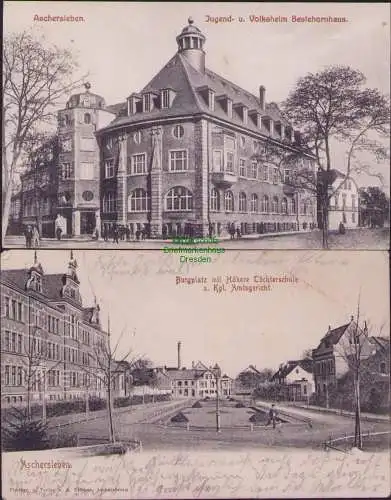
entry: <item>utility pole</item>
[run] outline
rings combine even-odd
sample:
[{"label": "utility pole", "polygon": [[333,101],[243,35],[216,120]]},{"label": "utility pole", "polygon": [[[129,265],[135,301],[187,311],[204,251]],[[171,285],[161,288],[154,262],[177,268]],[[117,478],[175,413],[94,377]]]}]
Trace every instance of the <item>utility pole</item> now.
[{"label": "utility pole", "polygon": [[220,416],[219,397],[219,381],[218,372],[215,373],[216,389],[216,432],[220,432],[221,431],[220,424]]},{"label": "utility pole", "polygon": [[43,398],[42,415],[42,419],[44,424],[46,424],[47,420],[47,416],[46,399],[46,366],[44,366],[42,371],[43,379],[42,384],[43,382]]}]

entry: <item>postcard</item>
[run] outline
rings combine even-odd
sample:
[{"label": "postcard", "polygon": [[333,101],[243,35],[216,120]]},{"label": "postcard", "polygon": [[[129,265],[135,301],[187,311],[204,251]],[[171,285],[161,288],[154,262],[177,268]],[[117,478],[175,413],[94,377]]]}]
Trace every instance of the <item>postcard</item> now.
[{"label": "postcard", "polygon": [[4,108],[2,240],[4,248],[72,248],[173,249],[184,243],[195,258],[224,249],[389,249],[389,127],[390,7],[385,3],[287,3],[27,2],[6,1],[4,9]]},{"label": "postcard", "polygon": [[215,256],[213,264],[184,262],[179,256],[150,251],[60,250],[13,250],[3,252],[1,261],[2,471],[3,496],[7,499],[178,498],[254,498],[385,497],[390,491],[389,369],[390,365],[388,257],[386,252],[263,251],[231,252]]}]

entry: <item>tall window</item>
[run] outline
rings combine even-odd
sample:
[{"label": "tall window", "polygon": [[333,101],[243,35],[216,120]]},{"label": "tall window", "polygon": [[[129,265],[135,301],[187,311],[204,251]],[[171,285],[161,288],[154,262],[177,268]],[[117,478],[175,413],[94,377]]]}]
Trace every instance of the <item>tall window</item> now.
[{"label": "tall window", "polygon": [[351,198],[352,202],[351,200],[352,204],[352,210],[355,210],[356,208],[356,199],[355,195],[352,195]]},{"label": "tall window", "polygon": [[188,170],[188,163],[187,150],[176,150],[174,151],[170,151],[170,153],[169,170],[175,172],[180,171],[184,171]]},{"label": "tall window", "polygon": [[244,192],[240,192],[239,195],[239,212],[243,212],[247,211],[247,204],[246,195]]},{"label": "tall window", "polygon": [[214,188],[212,188],[210,195],[210,210],[213,211],[219,211],[220,209],[220,200],[218,191]]},{"label": "tall window", "polygon": [[223,170],[222,155],[222,151],[216,150],[214,150],[213,153],[213,170],[216,172],[220,172]]},{"label": "tall window", "polygon": [[290,202],[290,206],[291,214],[296,214],[296,203],[295,198],[291,198]]},{"label": "tall window", "polygon": [[224,199],[225,211],[228,212],[233,212],[234,210],[234,197],[232,191],[226,191],[225,194]]},{"label": "tall window", "polygon": [[107,213],[110,212],[115,212],[116,210],[116,204],[115,193],[113,192],[109,192],[103,195],[103,212]]},{"label": "tall window", "polygon": [[291,181],[291,173],[290,169],[284,169],[284,183],[285,183],[289,184]]},{"label": "tall window", "polygon": [[288,209],[287,200],[288,199],[284,198],[282,200],[281,206],[281,210],[282,214],[286,214],[288,213]]},{"label": "tall window", "polygon": [[313,205],[311,200],[307,200],[306,205],[306,213],[309,215],[313,215]]},{"label": "tall window", "polygon": [[132,167],[131,170],[133,175],[141,174],[145,174],[146,172],[146,153],[140,153],[142,154],[138,154],[132,155],[131,160],[132,164],[131,162]]},{"label": "tall window", "polygon": [[266,183],[269,179],[269,169],[267,165],[264,165],[263,168],[263,181],[266,181]]},{"label": "tall window", "polygon": [[105,178],[110,178],[114,177],[114,159],[110,159],[105,161]]},{"label": "tall window", "polygon": [[278,184],[278,169],[279,168],[275,167],[273,169],[273,184]]},{"label": "tall window", "polygon": [[250,210],[253,213],[257,213],[258,211],[258,198],[257,194],[254,193],[251,195]]},{"label": "tall window", "polygon": [[231,152],[227,152],[226,155],[226,172],[233,173],[234,171],[234,154]]},{"label": "tall window", "polygon": [[342,194],[342,210],[345,210],[346,208],[346,194]]},{"label": "tall window", "polygon": [[89,113],[85,113],[84,116],[84,123],[86,124],[90,124],[91,122],[91,115]]},{"label": "tall window", "polygon": [[242,157],[239,161],[239,176],[242,177],[246,177],[246,170],[245,159],[242,159]]},{"label": "tall window", "polygon": [[65,179],[71,178],[72,173],[71,168],[71,164],[68,162],[62,164],[62,178]]},{"label": "tall window", "polygon": [[182,186],[178,186],[173,188],[167,193],[166,198],[166,207],[167,211],[185,211],[192,210],[193,206],[193,196],[190,190]]},{"label": "tall window", "polygon": [[129,206],[131,212],[144,212],[149,210],[150,206],[150,198],[145,190],[141,188],[133,190],[129,197],[129,202],[128,206]]},{"label": "tall window", "polygon": [[269,199],[267,195],[264,195],[262,201],[262,212],[264,213],[268,213],[269,211]]},{"label": "tall window", "polygon": [[272,202],[272,212],[274,213],[278,213],[278,197],[273,197]]},{"label": "tall window", "polygon": [[256,162],[255,160],[251,162],[250,173],[250,178],[255,179],[257,179],[257,169],[258,171],[257,164],[257,160]]}]

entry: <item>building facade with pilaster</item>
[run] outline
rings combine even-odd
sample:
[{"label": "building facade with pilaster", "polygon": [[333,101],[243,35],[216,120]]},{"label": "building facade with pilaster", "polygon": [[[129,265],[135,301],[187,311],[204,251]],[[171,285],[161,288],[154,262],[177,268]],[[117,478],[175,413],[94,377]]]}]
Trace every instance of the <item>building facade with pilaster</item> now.
[{"label": "building facade with pilaster", "polygon": [[281,169],[273,165],[258,160],[266,142],[298,156],[299,168],[307,168],[315,173],[311,157],[300,150],[298,134],[284,118],[276,104],[265,102],[265,87],[260,87],[257,97],[205,67],[205,37],[189,18],[189,23],[176,38],[178,51],[139,93],[131,93],[125,104],[117,106],[117,116],[108,125],[95,131],[101,151],[100,164],[101,190],[101,217],[103,224],[128,226],[131,232],[142,231],[153,237],[185,235],[225,235],[233,226],[240,229],[242,234],[314,229],[316,223],[316,195],[305,190],[292,188],[292,168]]},{"label": "building facade with pilaster", "polygon": [[97,346],[108,344],[108,335],[101,327],[99,315],[99,305],[84,308],[80,294],[76,260],[71,256],[68,267],[63,274],[45,274],[43,269],[36,256],[33,265],[28,269],[1,270],[1,394],[2,406],[26,405],[28,397],[32,403],[42,403],[43,397],[47,402],[60,400],[83,399],[88,396],[105,397],[106,392],[99,378],[93,375],[98,373],[95,361],[97,354]]}]

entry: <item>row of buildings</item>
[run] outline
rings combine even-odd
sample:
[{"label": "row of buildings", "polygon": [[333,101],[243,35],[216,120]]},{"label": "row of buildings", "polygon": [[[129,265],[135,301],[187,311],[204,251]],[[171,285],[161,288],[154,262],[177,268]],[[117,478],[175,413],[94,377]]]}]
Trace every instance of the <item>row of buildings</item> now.
[{"label": "row of buildings", "polygon": [[342,407],[346,405],[351,406],[354,390],[354,371],[356,367],[360,374],[360,394],[361,404],[369,410],[376,410],[380,407],[388,408],[390,403],[390,388],[389,384],[390,366],[390,342],[388,338],[377,336],[369,336],[366,325],[360,327],[352,316],[349,322],[335,328],[329,327],[327,332],[321,339],[318,345],[306,359],[289,361],[280,365],[279,369],[273,374],[271,381],[280,385],[283,389],[281,395],[286,400],[313,402],[321,405]]},{"label": "row of buildings", "polygon": [[[127,397],[134,393],[138,381],[133,367],[126,361],[115,361],[110,356],[110,333],[104,329],[101,323],[99,306],[96,302],[92,307],[84,307],[80,291],[80,283],[77,273],[77,263],[72,253],[66,270],[57,274],[46,274],[35,253],[34,261],[29,269],[1,270],[1,368],[2,406],[26,405],[29,398],[32,403],[41,403],[44,397],[46,401],[81,399],[92,397],[105,398],[109,360],[114,397]],[[174,398],[197,397],[216,397],[217,390],[222,397],[231,395],[233,379],[222,373],[218,365],[209,367],[200,362],[193,362],[190,370],[181,365],[181,345],[179,341],[178,346],[178,363],[176,367],[157,367],[148,369],[151,376],[151,387],[154,392],[170,394]]]},{"label": "row of buildings", "polygon": [[[260,85],[258,95],[254,95],[205,67],[205,36],[190,20],[177,37],[177,52],[139,93],[133,92],[121,103],[106,105],[104,98],[91,92],[89,83],[85,83],[85,91],[71,96],[63,109],[58,112],[58,127],[56,136],[36,152],[21,180],[21,188],[12,198],[10,230],[19,233],[26,224],[39,224],[42,236],[54,236],[54,221],[59,213],[66,221],[66,234],[72,236],[87,235],[110,228],[115,224],[129,227],[131,234],[143,229],[151,237],[186,235],[225,235],[233,224],[241,229],[242,234],[287,231],[310,230],[318,226],[316,183],[317,175],[314,158],[300,146],[300,135],[285,118],[275,103],[266,103],[266,89]],[[357,184],[335,170],[333,186],[340,188],[331,205],[330,227],[337,227],[341,221],[348,227],[357,227],[359,202]],[[266,144],[286,157],[295,157],[295,162],[274,162],[264,156]],[[307,172],[314,181],[314,189],[304,189],[294,182],[297,172]]]}]

